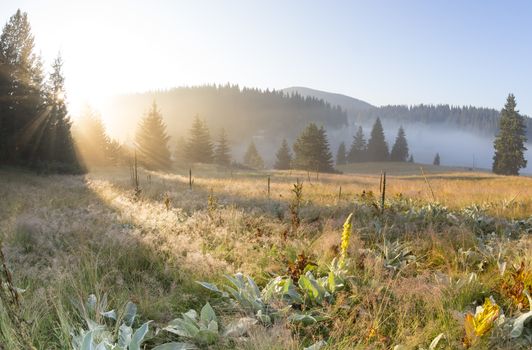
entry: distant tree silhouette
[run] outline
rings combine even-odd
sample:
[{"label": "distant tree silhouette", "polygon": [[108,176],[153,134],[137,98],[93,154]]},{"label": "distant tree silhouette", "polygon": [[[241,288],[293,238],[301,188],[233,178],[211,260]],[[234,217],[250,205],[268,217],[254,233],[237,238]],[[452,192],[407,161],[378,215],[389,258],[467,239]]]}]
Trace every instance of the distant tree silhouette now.
[{"label": "distant tree silhouette", "polygon": [[368,142],[367,152],[369,161],[376,161],[378,162],[387,161],[389,157],[389,153],[388,146],[385,140],[383,128],[381,123],[380,118],[377,118],[374,124],[372,129],[370,138]]},{"label": "distant tree silhouette", "polygon": [[433,165],[439,166],[440,164],[440,157],[439,153],[436,153],[435,157],[433,161]]},{"label": "distant tree silhouette", "polygon": [[338,148],[336,158],[336,165],[343,165],[347,163],[346,148],[345,143],[343,142],[341,142]]},{"label": "distant tree silhouette", "polygon": [[414,163],[414,159],[413,154],[410,154],[408,161],[410,163]]},{"label": "distant tree silhouette", "polygon": [[162,170],[170,168],[171,164],[170,153],[168,146],[169,137],[166,132],[166,125],[164,124],[162,116],[155,101],[153,101],[151,108],[139,123],[135,137],[135,144],[139,161],[143,165],[148,169],[155,170]]},{"label": "distant tree silhouette", "polygon": [[361,162],[366,161],[367,157],[367,143],[361,126],[359,126],[356,133],[353,138],[353,142],[352,143],[346,160],[350,163]]},{"label": "distant tree silhouette", "polygon": [[408,145],[403,127],[401,126],[398,131],[398,133],[389,158],[393,161],[406,162],[408,157],[409,151]]},{"label": "distant tree silhouette", "polygon": [[[407,124],[422,124],[434,126],[439,126],[444,125],[463,130],[473,131],[478,134],[491,136],[497,133],[499,127],[500,111],[490,108],[467,106],[433,105],[428,105],[424,104],[415,106],[395,105],[388,105],[357,112],[355,122],[362,122],[380,117],[382,122],[390,121],[394,123]],[[526,117],[524,121],[527,131],[526,135],[529,140],[532,139],[532,118]]]},{"label": "distant tree silhouette", "polygon": [[330,172],[334,172],[333,162],[333,158],[329,148],[329,144],[327,138],[325,130],[323,127],[318,128],[315,123],[309,123],[297,139],[293,147],[295,153],[294,162],[294,166],[297,168],[311,171]]},{"label": "distant tree silhouette", "polygon": [[283,139],[281,146],[277,152],[276,155],[276,161],[274,167],[275,169],[282,170],[287,170],[291,168],[292,160],[292,156],[289,145],[288,144],[286,140],[287,139]]},{"label": "distant tree silhouette", "polygon": [[214,152],[214,157],[215,163],[224,166],[230,166],[231,162],[231,159],[229,143],[227,139],[227,135],[224,128],[221,128],[219,136],[217,140]]},{"label": "distant tree silhouette", "polygon": [[244,165],[256,169],[260,169],[264,168],[264,163],[262,158],[258,152],[254,142],[252,140],[244,156]]},{"label": "distant tree silhouette", "polygon": [[85,106],[80,116],[73,126],[73,135],[77,149],[83,163],[87,166],[96,166],[115,165],[122,161],[122,146],[116,141],[111,139],[108,135],[100,115],[89,106]]},{"label": "distant tree silhouette", "polygon": [[210,133],[205,121],[203,121],[196,115],[190,130],[185,152],[187,160],[191,162],[208,163],[212,163],[213,161],[214,146],[211,140]]},{"label": "distant tree silhouette", "polygon": [[526,135],[526,127],[523,118],[516,109],[516,102],[513,94],[509,94],[505,105],[501,112],[499,124],[499,132],[495,139],[494,144],[495,153],[493,159],[493,172],[497,174],[506,175],[519,175],[519,169],[527,167],[527,162],[524,157],[524,152],[528,149],[524,146],[527,140]]}]

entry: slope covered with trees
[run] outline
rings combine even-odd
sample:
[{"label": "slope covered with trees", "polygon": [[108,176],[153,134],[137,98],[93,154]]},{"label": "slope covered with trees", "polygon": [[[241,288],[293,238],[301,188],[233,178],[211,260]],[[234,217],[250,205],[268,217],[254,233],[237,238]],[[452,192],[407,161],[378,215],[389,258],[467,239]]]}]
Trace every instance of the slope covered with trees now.
[{"label": "slope covered with trees", "polygon": [[188,126],[192,124],[195,115],[199,115],[209,126],[210,130],[219,130],[225,128],[228,138],[234,140],[240,140],[246,146],[254,135],[259,135],[277,144],[281,142],[283,138],[294,140],[301,129],[310,122],[315,122],[327,128],[341,128],[347,126],[347,113],[340,108],[316,98],[304,97],[298,94],[286,94],[281,91],[241,88],[236,85],[212,86],[183,87],[166,90],[127,95],[116,97],[104,113],[113,117],[111,131],[118,133],[122,132],[124,138],[128,132],[123,126],[123,120],[129,120],[147,105],[155,98],[164,113],[170,136],[175,140],[180,136],[184,136],[187,132]]},{"label": "slope covered with trees", "polygon": [[[377,107],[357,99],[339,94],[298,87],[284,90],[294,93],[298,93],[303,96],[319,98],[333,105],[338,105],[347,112],[349,117],[354,117],[355,122],[359,124],[365,124],[374,120],[378,117],[384,122],[393,121],[397,124],[409,125],[414,123],[442,125],[452,128],[470,131],[474,133],[491,137],[497,133],[499,125],[500,111],[496,109],[470,106],[455,106],[447,104],[423,104],[411,106],[403,105],[388,105]],[[527,129],[527,138],[532,140],[532,118],[524,116],[524,123]]]}]

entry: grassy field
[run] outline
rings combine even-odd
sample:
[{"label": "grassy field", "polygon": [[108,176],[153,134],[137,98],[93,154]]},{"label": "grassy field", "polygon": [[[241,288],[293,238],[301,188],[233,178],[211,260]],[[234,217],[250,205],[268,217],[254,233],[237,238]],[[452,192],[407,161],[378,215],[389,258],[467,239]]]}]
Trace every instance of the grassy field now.
[{"label": "grassy field", "polygon": [[[0,169],[0,232],[6,264],[13,274],[13,285],[24,290],[19,301],[10,300],[9,282],[3,289],[0,313],[0,349],[67,349],[77,347],[75,338],[101,326],[109,332],[97,337],[115,339],[133,301],[137,307],[137,318],[131,325],[133,330],[152,319],[141,348],[150,349],[164,343],[175,342],[164,349],[208,348],[213,349],[319,349],[426,349],[440,335],[432,349],[530,349],[530,325],[527,321],[521,334],[514,331],[519,316],[531,307],[523,291],[532,289],[532,177],[499,177],[488,173],[426,166],[424,177],[416,165],[385,164],[387,173],[384,208],[380,188],[381,163],[341,169],[345,174],[317,174],[302,172],[231,172],[200,165],[193,168],[193,186],[189,189],[188,168],[165,174],[140,170],[140,194],[135,194],[128,168],[102,169],[83,176],[38,176],[15,169]],[[191,309],[199,312],[207,302],[214,308],[217,326],[194,335],[168,331],[169,323]],[[221,287],[231,283],[224,276],[240,272],[253,278],[260,291],[246,279],[233,281],[242,284],[235,295],[224,296],[195,282],[204,281]],[[100,313],[111,309],[117,310],[117,323]],[[301,183],[300,196],[296,196],[295,183]],[[484,313],[474,314],[479,305],[484,305]]]}]

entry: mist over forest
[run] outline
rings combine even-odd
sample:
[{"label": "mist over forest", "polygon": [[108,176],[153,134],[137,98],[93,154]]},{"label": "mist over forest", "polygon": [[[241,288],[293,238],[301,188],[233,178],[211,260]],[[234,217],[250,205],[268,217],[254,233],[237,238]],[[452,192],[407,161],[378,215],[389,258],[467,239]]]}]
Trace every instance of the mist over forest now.
[{"label": "mist over forest", "polygon": [[[184,87],[117,96],[109,100],[102,108],[110,133],[126,143],[130,143],[134,134],[136,125],[153,101],[157,101],[167,126],[172,146],[181,138],[186,136],[195,115],[206,121],[213,138],[219,133],[222,127],[226,129],[231,145],[233,157],[240,161],[251,139],[256,143],[258,150],[268,165],[272,165],[277,148],[285,137],[291,145],[303,128],[311,121],[325,127],[333,154],[342,141],[349,147],[358,126],[362,126],[367,137],[376,118],[381,117],[388,146],[392,146],[399,127],[404,126],[410,150],[416,162],[431,163],[436,153],[440,153],[442,165],[489,169],[493,160],[493,140],[498,128],[499,111],[489,108],[467,106],[463,107],[445,105],[389,106],[377,107],[353,97],[300,87],[295,87],[277,91],[242,88],[237,85]],[[532,118],[525,117],[528,139],[532,140]],[[532,145],[528,142],[526,158],[532,156]],[[530,163],[523,171],[529,174],[532,170]]]}]

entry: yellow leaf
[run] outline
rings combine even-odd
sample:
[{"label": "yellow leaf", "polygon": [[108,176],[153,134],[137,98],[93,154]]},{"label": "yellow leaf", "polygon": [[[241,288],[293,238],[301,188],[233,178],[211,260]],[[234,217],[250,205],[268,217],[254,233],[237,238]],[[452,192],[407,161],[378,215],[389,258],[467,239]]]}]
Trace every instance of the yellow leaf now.
[{"label": "yellow leaf", "polygon": [[474,315],[470,313],[466,314],[464,322],[465,334],[463,341],[465,347],[467,348],[474,344],[477,339],[490,331],[493,326],[495,321],[500,316],[500,309],[498,305],[494,303],[487,297],[484,304],[478,308],[476,314]]}]

